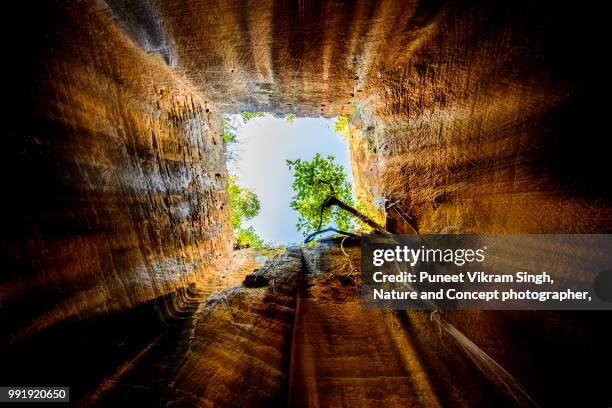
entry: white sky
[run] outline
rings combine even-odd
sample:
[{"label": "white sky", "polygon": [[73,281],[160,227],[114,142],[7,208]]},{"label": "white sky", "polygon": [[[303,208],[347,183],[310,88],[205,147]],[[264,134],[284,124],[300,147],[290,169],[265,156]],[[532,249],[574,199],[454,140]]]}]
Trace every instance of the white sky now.
[{"label": "white sky", "polygon": [[303,235],[296,230],[297,214],[288,206],[294,191],[291,190],[292,175],[286,164],[285,159],[296,159],[311,160],[315,153],[319,153],[325,157],[332,155],[336,158],[336,162],[344,167],[349,182],[353,183],[349,157],[348,144],[334,132],[336,118],[329,119],[317,118],[296,118],[291,124],[285,119],[266,114],[266,117],[251,119],[245,125],[239,117],[236,121],[242,125],[238,127],[237,138],[239,143],[230,145],[230,150],[238,159],[228,164],[229,172],[238,176],[240,186],[254,190],[261,202],[261,213],[252,220],[247,222],[245,226],[254,226],[255,230],[264,241],[280,244],[297,243],[303,241]]}]

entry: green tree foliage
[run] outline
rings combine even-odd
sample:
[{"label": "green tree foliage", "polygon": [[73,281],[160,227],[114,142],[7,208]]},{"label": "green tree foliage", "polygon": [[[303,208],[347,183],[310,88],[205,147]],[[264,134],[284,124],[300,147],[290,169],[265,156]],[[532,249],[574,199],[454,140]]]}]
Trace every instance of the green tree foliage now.
[{"label": "green tree foliage", "polygon": [[349,124],[350,116],[348,115],[339,115],[335,123],[335,132],[341,134],[345,140],[348,138],[349,132]]},{"label": "green tree foliage", "polygon": [[262,247],[263,242],[252,227],[244,228],[243,222],[251,219],[258,215],[260,211],[260,202],[258,197],[253,191],[243,188],[238,185],[238,178],[230,175],[229,179],[228,190],[230,199],[231,219],[235,240],[241,246]]},{"label": "green tree foliage", "polygon": [[296,117],[296,115],[292,113],[290,113],[286,114],[286,117],[285,117],[288,123],[291,124],[293,123]]},{"label": "green tree foliage", "polygon": [[244,123],[247,123],[249,120],[260,117],[264,117],[266,113],[262,112],[252,112],[246,111],[241,113],[242,118]]},{"label": "green tree foliage", "polygon": [[[373,211],[367,203],[365,195],[362,192],[357,198],[356,209],[361,213],[375,222],[379,224],[384,224],[384,219],[379,212]],[[367,224],[357,217],[357,223],[360,230],[367,231],[371,231],[372,227]]]},{"label": "green tree foliage", "polygon": [[232,212],[232,226],[235,228],[239,227],[243,221],[249,220],[255,217],[260,212],[260,202],[256,194],[250,190],[243,188],[238,185],[238,178],[235,176],[230,176],[228,189],[230,197],[230,204]]},{"label": "green tree foliage", "polygon": [[264,247],[264,243],[262,239],[257,235],[253,227],[249,226],[248,228],[238,228],[234,233],[235,240],[238,245],[242,247],[249,247],[260,248]]},{"label": "green tree foliage", "polygon": [[[237,115],[225,115],[222,119],[223,135],[223,139],[225,144],[233,143],[237,143],[237,135],[240,124],[237,120]],[[250,120],[256,118],[265,116],[265,112],[254,112],[244,111],[240,115],[244,124],[245,124]]]},{"label": "green tree foliage", "polygon": [[226,115],[222,118],[223,136],[223,140],[225,144],[234,143],[237,141],[237,128],[233,120]]},{"label": "green tree foliage", "polygon": [[[326,199],[331,196],[335,197],[349,205],[353,205],[352,188],[341,165],[335,163],[333,155],[323,158],[318,152],[311,161],[297,160],[287,160],[287,165],[293,172],[294,178],[292,187],[295,194],[289,206],[298,212],[298,220],[297,229],[306,236],[318,229],[321,217],[321,209],[324,205]],[[340,230],[350,230],[353,226],[351,215],[337,207],[326,207],[322,214],[322,225],[335,223]]]}]

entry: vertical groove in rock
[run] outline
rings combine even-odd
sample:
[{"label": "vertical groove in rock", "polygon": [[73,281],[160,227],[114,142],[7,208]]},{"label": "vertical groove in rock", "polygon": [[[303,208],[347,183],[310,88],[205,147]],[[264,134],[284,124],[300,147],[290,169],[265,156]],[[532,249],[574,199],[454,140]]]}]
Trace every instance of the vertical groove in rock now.
[{"label": "vertical groove in rock", "polygon": [[296,322],[295,353],[291,370],[293,381],[291,385],[289,407],[345,406],[399,407],[412,406],[463,406],[479,396],[456,398],[446,398],[443,392],[436,388],[433,377],[441,372],[431,372],[432,362],[422,360],[414,346],[411,331],[404,331],[400,321],[393,312],[376,310],[364,310],[360,304],[360,269],[351,274],[350,262],[355,267],[359,265],[360,249],[355,242],[345,242],[344,248],[351,260],[345,257],[336,240],[333,244],[320,244],[311,249],[304,250],[307,272],[304,278],[304,294],[301,304],[301,319]]},{"label": "vertical groove in rock", "polygon": [[205,97],[190,90],[185,83],[157,54],[146,54],[112,20],[106,8],[93,1],[76,2],[46,2],[37,4],[35,14],[28,5],[14,5],[7,41],[12,59],[7,98],[12,101],[8,109],[8,134],[3,140],[1,177],[10,197],[3,202],[7,214],[0,238],[3,267],[0,284],[0,356],[3,362],[1,384],[58,383],[72,384],[72,396],[77,399],[133,357],[162,332],[166,321],[179,314],[195,291],[215,283],[230,261],[231,245],[225,157],[218,113]]},{"label": "vertical groove in rock", "polygon": [[[610,192],[605,189],[605,147],[593,120],[602,113],[597,101],[598,75],[590,72],[585,63],[598,50],[598,24],[591,23],[574,30],[566,30],[580,19],[591,19],[588,11],[541,2],[519,2],[483,2],[475,4],[448,2],[422,24],[402,52],[397,53],[396,65],[380,76],[371,76],[364,91],[365,96],[353,114],[352,156],[357,190],[396,202],[422,232],[446,233],[606,233],[612,229]],[[410,233],[412,229],[392,210],[396,231]]]},{"label": "vertical groove in rock", "polygon": [[[49,8],[47,24],[58,29],[47,36],[46,47],[42,50],[33,82],[18,82],[23,88],[19,92],[38,101],[39,108],[15,113],[27,130],[9,136],[4,163],[14,166],[4,174],[18,173],[21,177],[7,181],[15,196],[8,204],[12,217],[3,232],[8,268],[1,281],[3,329],[2,344],[10,332],[15,339],[29,336],[63,319],[84,317],[122,310],[204,281],[214,268],[223,268],[230,250],[224,153],[218,127],[218,119],[201,97],[193,93],[156,57],[142,53],[112,24],[103,10],[86,2]],[[18,301],[30,297],[37,297],[37,303],[24,308]],[[92,16],[83,22],[82,15]]]},{"label": "vertical groove in rock", "polygon": [[[169,406],[283,406],[286,400],[289,360],[296,300],[301,271],[301,251],[297,248],[290,248],[287,252],[277,257],[258,272],[246,276],[245,285],[219,292],[200,304],[193,316],[188,331],[184,328],[180,343],[185,350],[181,356],[174,355],[160,374],[154,369],[163,361],[158,354],[146,360],[135,370],[139,375],[126,376],[99,401],[102,406],[114,406],[137,405],[150,399],[158,404]],[[261,277],[256,286],[249,284],[254,276]],[[169,343],[167,338],[165,347],[171,350],[176,347]]]},{"label": "vertical groove in rock", "polygon": [[[326,117],[351,113],[351,146],[357,189],[375,199],[394,202],[404,215],[392,211],[390,221],[394,232],[412,232],[403,219],[408,217],[421,232],[528,233],[609,233],[612,229],[607,140],[599,126],[606,121],[605,22],[596,6],[548,1],[405,1],[401,0],[237,1],[83,0],[7,5],[5,51],[7,118],[0,163],[5,215],[0,241],[3,271],[0,277],[0,384],[71,384],[75,400],[89,395],[102,404],[147,395],[151,404],[284,404],[288,358],[292,355],[290,401],[295,404],[464,406],[501,399],[449,340],[438,334],[422,313],[397,314],[361,310],[355,284],[337,247],[319,248],[306,277],[292,354],[289,350],[295,299],[297,261],[291,253],[284,258],[285,277],[260,272],[247,279],[245,287],[224,292],[201,306],[202,297],[237,281],[227,273],[232,253],[224,150],[219,113],[260,110]],[[610,362],[605,316],[550,313],[451,312],[446,317],[551,405],[580,405],[585,395],[604,405],[608,384],[592,375],[592,361]],[[561,358],[572,376],[549,371]]]}]

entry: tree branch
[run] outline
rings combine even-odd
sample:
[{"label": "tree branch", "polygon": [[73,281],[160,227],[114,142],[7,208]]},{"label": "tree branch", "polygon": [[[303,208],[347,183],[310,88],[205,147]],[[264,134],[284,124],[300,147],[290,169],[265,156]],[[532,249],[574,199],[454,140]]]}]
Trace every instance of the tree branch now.
[{"label": "tree branch", "polygon": [[325,199],[321,207],[320,214],[320,218],[317,230],[321,230],[323,218],[323,213],[325,209],[329,206],[327,203],[329,197]]},{"label": "tree branch", "polygon": [[349,212],[351,214],[356,217],[376,231],[383,234],[390,234],[383,227],[353,207],[345,203],[337,198],[337,197],[331,196],[327,197],[322,206],[321,215],[325,208],[333,206],[337,206],[345,211]]},{"label": "tree branch", "polygon": [[336,193],[334,187],[331,183],[327,181],[322,179],[318,179],[318,182],[321,183],[327,184],[330,188],[331,194],[331,196],[336,196]]}]

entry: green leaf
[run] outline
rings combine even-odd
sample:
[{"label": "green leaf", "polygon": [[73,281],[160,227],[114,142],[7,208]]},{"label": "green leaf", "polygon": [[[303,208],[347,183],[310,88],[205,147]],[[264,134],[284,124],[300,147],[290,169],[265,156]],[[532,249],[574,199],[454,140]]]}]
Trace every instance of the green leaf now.
[{"label": "green leaf", "polygon": [[230,175],[228,185],[228,191],[230,199],[230,203],[232,227],[236,230],[241,228],[243,221],[250,220],[259,214],[261,205],[258,196],[252,191],[248,189],[240,187],[238,184],[238,178]]},{"label": "green leaf", "polygon": [[339,115],[337,118],[335,125],[335,132],[343,136],[344,139],[347,140],[349,135],[349,124],[350,116],[348,115]]},{"label": "green leaf", "polygon": [[245,124],[246,123],[252,119],[265,116],[265,113],[263,112],[252,112],[246,111],[241,113],[242,118]]},{"label": "green leaf", "polygon": [[[321,209],[326,199],[330,196],[334,196],[349,205],[353,205],[352,190],[351,184],[347,181],[347,177],[342,166],[336,163],[333,156],[322,157],[318,152],[311,161],[304,161],[300,159],[286,161],[288,168],[293,171],[293,180],[292,187],[294,194],[290,203],[290,207],[298,212],[298,223],[297,228],[306,236],[317,229],[321,216]],[[336,208],[326,208],[322,215],[322,225],[335,224],[339,229],[348,230],[353,229],[353,221],[351,215]]]},{"label": "green leaf", "polygon": [[238,228],[234,230],[234,234],[236,242],[243,247],[246,246],[258,248],[263,248],[264,244],[263,240],[257,235],[253,227],[251,226],[247,228]]}]

